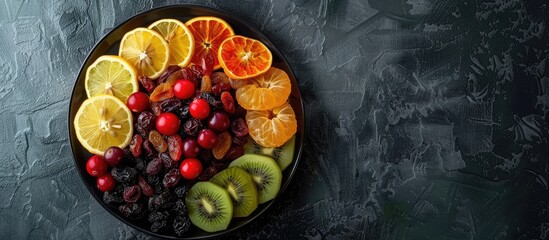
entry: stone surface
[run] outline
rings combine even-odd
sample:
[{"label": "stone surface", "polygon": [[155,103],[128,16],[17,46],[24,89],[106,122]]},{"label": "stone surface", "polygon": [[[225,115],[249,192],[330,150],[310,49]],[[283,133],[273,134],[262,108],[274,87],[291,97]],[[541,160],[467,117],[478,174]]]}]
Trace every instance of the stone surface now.
[{"label": "stone surface", "polygon": [[154,7],[183,2],[197,3],[223,9],[238,14],[264,32],[288,58],[295,70],[305,102],[307,133],[304,154],[298,173],[280,202],[251,224],[232,234],[228,238],[254,239],[546,239],[549,233],[549,150],[548,146],[549,90],[549,37],[547,26],[549,7],[544,0],[360,0],[162,1],[143,0],[135,1],[5,1],[0,9],[0,187],[0,239],[146,239],[150,237],[124,224],[108,214],[89,194],[76,172],[68,143],[67,125],[68,103],[73,83],[82,62],[94,44],[113,27],[137,13]]}]

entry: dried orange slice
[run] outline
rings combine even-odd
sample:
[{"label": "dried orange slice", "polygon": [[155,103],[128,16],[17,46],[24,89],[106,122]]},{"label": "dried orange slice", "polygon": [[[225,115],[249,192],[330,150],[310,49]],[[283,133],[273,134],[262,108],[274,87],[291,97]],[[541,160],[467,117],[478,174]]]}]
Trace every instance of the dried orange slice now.
[{"label": "dried orange slice", "polygon": [[119,56],[125,59],[137,69],[139,77],[143,75],[153,79],[157,78],[164,72],[168,65],[170,54],[169,45],[162,35],[152,30],[145,28],[137,28],[125,34],[120,43]]},{"label": "dried orange slice", "polygon": [[185,67],[189,64],[194,52],[194,39],[192,34],[188,28],[183,23],[178,20],[174,19],[161,19],[151,24],[148,28],[153,30],[161,34],[165,39],[168,43],[170,51],[171,57],[170,55],[169,65],[177,65],[181,67]]},{"label": "dried orange slice", "polygon": [[269,110],[286,102],[291,91],[291,83],[289,78],[285,71],[272,67],[266,72],[256,77],[248,79],[245,85],[239,87],[236,92],[236,97],[239,104],[244,108],[248,110]]},{"label": "dried orange slice", "polygon": [[249,130],[249,134],[255,142],[264,147],[277,147],[281,146],[291,138],[297,132],[297,123],[294,112],[289,103],[286,102],[281,105],[273,108],[272,110],[258,111],[247,111],[246,120]]},{"label": "dried orange slice", "polygon": [[237,35],[232,37],[231,37],[222,42],[218,54],[218,60],[228,76],[233,79],[245,79],[257,76],[267,71],[271,67],[272,61],[272,55],[269,49],[264,44],[259,41],[249,38]]},{"label": "dried orange slice", "polygon": [[234,31],[228,23],[220,18],[208,16],[196,17],[189,20],[185,24],[193,35],[195,42],[194,53],[190,63],[201,66],[201,58],[206,52],[211,51],[214,58],[214,70],[219,69],[220,65],[217,56],[218,51],[221,44],[224,40],[234,35]]}]

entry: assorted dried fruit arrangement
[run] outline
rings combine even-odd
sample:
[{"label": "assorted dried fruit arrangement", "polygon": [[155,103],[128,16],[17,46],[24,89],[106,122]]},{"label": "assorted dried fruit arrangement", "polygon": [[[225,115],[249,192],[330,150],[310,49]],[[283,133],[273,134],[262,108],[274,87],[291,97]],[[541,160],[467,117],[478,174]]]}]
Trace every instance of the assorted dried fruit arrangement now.
[{"label": "assorted dried fruit arrangement", "polygon": [[273,199],[279,191],[282,179],[282,171],[292,162],[297,128],[295,114],[288,100],[291,90],[291,83],[287,73],[272,66],[272,55],[268,48],[259,41],[235,34],[231,27],[221,19],[213,17],[196,17],[184,23],[174,19],[162,19],[145,28],[137,28],[127,33],[121,41],[118,56],[106,55],[98,58],[87,70],[85,84],[88,99],[81,105],[74,120],[75,131],[79,141],[93,156],[86,162],[86,169],[90,176],[96,177],[98,190],[104,192],[103,199],[108,206],[116,209],[128,219],[147,219],[152,232],[172,232],[182,237],[192,225],[209,232],[221,231],[227,228],[233,217],[247,217],[261,204]]}]

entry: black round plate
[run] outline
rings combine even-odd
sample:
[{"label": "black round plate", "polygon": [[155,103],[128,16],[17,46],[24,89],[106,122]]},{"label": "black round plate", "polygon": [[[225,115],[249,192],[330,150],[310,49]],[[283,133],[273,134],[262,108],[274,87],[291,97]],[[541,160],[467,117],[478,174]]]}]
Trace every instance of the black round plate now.
[{"label": "black round plate", "polygon": [[286,71],[290,77],[292,84],[292,90],[289,100],[295,112],[298,123],[298,130],[296,134],[296,142],[294,158],[292,163],[283,173],[283,178],[280,192],[274,200],[260,205],[251,215],[245,218],[234,218],[226,230],[213,233],[206,232],[193,226],[183,239],[204,239],[222,236],[243,226],[252,221],[268,209],[280,196],[288,186],[296,170],[301,155],[304,133],[304,118],[303,105],[298,85],[292,70],[287,61],[281,53],[268,38],[252,26],[233,14],[220,10],[202,6],[184,4],[186,5],[175,5],[157,8],[135,15],[112,30],[98,42],[89,54],[82,66],[73,88],[69,110],[69,137],[76,166],[83,181],[91,194],[106,210],[126,224],[154,236],[173,239],[179,238],[171,230],[167,230],[154,233],[149,230],[149,224],[144,220],[135,221],[124,218],[116,209],[108,207],[102,200],[103,193],[98,190],[96,186],[95,178],[88,175],[85,168],[86,161],[92,155],[83,148],[77,139],[74,130],[73,121],[76,113],[83,101],[87,98],[84,87],[84,82],[86,69],[100,56],[106,54],[112,54],[117,55],[120,40],[125,33],[137,27],[146,27],[154,21],[164,18],[175,18],[184,22],[191,18],[198,16],[214,16],[222,18],[229,23],[237,34],[260,40],[270,49],[273,55],[273,65]]}]

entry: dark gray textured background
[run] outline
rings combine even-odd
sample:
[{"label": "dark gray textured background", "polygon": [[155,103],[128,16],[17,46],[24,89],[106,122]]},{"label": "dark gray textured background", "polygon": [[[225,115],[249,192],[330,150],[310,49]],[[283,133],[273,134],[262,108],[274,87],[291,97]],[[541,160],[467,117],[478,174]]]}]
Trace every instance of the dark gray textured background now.
[{"label": "dark gray textured background", "polygon": [[263,31],[288,58],[295,70],[305,101],[307,133],[304,155],[299,171],[283,198],[259,219],[229,237],[236,238],[375,239],[543,239],[549,236],[549,169],[548,120],[549,116],[548,5],[545,0],[374,0],[154,1],[67,1],[6,1],[0,3],[0,239],[145,239],[149,237],[127,226],[108,214],[89,194],[75,170],[68,142],[67,118],[70,93],[81,64],[96,41],[118,24],[143,10],[179,2],[199,3],[236,13]]}]

